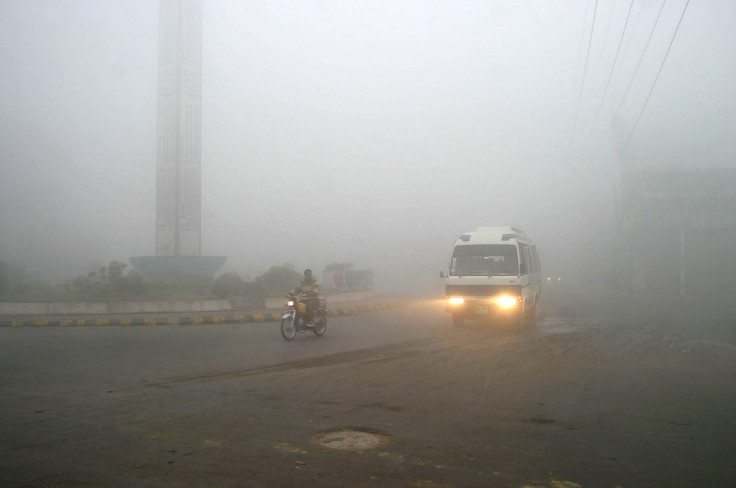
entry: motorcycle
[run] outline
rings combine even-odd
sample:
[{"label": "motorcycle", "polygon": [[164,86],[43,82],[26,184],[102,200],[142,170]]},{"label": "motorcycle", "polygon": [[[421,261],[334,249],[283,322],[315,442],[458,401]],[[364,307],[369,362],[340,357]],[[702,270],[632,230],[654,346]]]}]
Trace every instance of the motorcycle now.
[{"label": "motorcycle", "polygon": [[307,301],[312,297],[304,296],[286,295],[288,300],[286,304],[288,310],[282,317],[280,329],[282,337],[289,342],[294,339],[297,333],[312,332],[317,336],[321,336],[325,333],[327,324],[327,315],[326,300],[320,299],[318,307],[314,310],[313,325],[307,324],[304,319],[307,312]]}]

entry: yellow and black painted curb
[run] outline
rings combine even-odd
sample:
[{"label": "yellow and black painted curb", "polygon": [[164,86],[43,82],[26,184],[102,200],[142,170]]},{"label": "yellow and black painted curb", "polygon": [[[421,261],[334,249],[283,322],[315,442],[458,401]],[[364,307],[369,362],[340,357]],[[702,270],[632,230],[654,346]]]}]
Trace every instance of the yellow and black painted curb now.
[{"label": "yellow and black painted curb", "polygon": [[[181,325],[219,324],[240,323],[256,323],[279,322],[284,312],[281,313],[239,314],[221,315],[198,315],[179,317],[133,318],[85,319],[4,320],[0,320],[0,327],[88,327],[111,326],[148,326]],[[400,301],[333,309],[328,309],[328,317],[346,316],[369,312],[379,311],[397,307],[405,303]]]}]

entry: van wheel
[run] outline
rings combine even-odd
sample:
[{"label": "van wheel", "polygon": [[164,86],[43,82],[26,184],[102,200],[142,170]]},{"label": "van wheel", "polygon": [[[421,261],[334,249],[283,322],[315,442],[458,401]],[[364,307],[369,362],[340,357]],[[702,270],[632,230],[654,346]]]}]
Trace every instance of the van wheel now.
[{"label": "van wheel", "polygon": [[462,315],[457,314],[453,314],[452,317],[452,321],[454,326],[457,327],[463,327],[464,323],[464,319]]}]

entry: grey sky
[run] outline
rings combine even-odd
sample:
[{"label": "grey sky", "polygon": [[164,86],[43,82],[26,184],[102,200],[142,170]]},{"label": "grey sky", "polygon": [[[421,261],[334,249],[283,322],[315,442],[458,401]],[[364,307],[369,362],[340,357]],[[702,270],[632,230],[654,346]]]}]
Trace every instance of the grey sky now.
[{"label": "grey sky", "polygon": [[[253,276],[283,261],[318,269],[330,261],[348,261],[380,270],[401,263],[436,274],[455,235],[481,225],[517,224],[541,242],[553,243],[556,230],[574,227],[581,205],[599,195],[617,161],[615,150],[630,132],[653,82],[686,1],[668,1],[614,131],[607,132],[662,3],[656,0],[634,0],[631,19],[595,131],[587,144],[626,17],[629,0],[600,1],[577,127],[569,146],[595,1],[360,2],[226,1],[204,0],[202,178],[203,254],[229,256],[227,268]],[[0,3],[0,257],[62,280],[85,272],[91,263],[154,253],[155,169],[158,1],[12,1]],[[725,0],[691,1],[657,85],[624,157],[674,167],[733,167],[736,118],[736,3]]]}]

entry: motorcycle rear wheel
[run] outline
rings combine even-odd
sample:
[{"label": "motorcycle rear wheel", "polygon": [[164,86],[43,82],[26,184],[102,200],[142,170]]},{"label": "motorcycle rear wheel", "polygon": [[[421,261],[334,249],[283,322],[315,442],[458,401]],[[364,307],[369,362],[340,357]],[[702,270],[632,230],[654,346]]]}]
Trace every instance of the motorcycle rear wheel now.
[{"label": "motorcycle rear wheel", "polygon": [[282,319],[280,327],[281,334],[284,339],[290,341],[294,339],[297,333],[296,328],[294,322],[294,317],[290,317],[288,318]]},{"label": "motorcycle rear wheel", "polygon": [[315,324],[312,331],[316,336],[321,336],[325,333],[327,324],[327,318],[319,312],[319,316],[315,317]]}]

